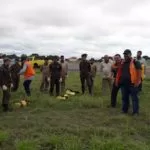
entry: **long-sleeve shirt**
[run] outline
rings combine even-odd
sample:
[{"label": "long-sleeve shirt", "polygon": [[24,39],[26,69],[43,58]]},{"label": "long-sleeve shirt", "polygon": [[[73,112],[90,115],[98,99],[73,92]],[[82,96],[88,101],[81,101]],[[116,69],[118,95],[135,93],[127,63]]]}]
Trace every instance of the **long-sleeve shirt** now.
[{"label": "long-sleeve shirt", "polygon": [[11,85],[12,81],[10,73],[9,67],[5,65],[2,65],[0,68],[0,86],[1,86],[5,85],[9,87]]},{"label": "long-sleeve shirt", "polygon": [[102,62],[100,66],[100,71],[102,72],[103,76],[103,78],[110,78],[112,74],[111,69],[112,71],[112,64],[113,63],[109,62],[108,63]]},{"label": "long-sleeve shirt", "polygon": [[58,62],[54,62],[49,65],[50,77],[53,79],[60,79],[61,77],[62,68],[60,63]]},{"label": "long-sleeve shirt", "polygon": [[79,65],[80,71],[80,75],[83,76],[88,76],[91,72],[91,66],[89,62],[87,61],[81,61]]},{"label": "long-sleeve shirt", "polygon": [[61,73],[62,77],[65,77],[68,73],[68,63],[66,62],[62,63],[61,61],[62,72]]}]

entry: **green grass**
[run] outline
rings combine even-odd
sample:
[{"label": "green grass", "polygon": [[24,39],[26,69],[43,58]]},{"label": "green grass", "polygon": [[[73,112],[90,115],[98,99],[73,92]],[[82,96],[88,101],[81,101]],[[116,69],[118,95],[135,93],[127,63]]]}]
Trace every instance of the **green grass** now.
[{"label": "green grass", "polygon": [[[0,150],[150,150],[150,99],[149,101],[150,93],[149,91],[150,87],[150,79],[147,79],[144,83],[144,91],[140,95],[140,116],[136,117],[131,117],[131,109],[129,114],[125,115],[121,114],[121,98],[119,93],[117,108],[116,109],[108,108],[107,107],[110,103],[110,96],[101,96],[101,81],[99,76],[96,77],[95,86],[95,93],[93,97],[89,96],[87,92],[84,96],[80,94],[75,96],[71,96],[68,100],[59,100],[54,97],[50,97],[48,93],[41,93],[39,90],[41,76],[38,74],[32,84],[32,92],[31,103],[28,107],[22,108],[15,108],[14,106],[14,111],[10,113],[6,113],[0,112]],[[80,91],[80,82],[78,73],[70,73],[67,82],[67,88]],[[20,100],[24,98],[24,91],[21,82],[20,87],[17,93],[12,93],[11,101],[12,105]]]}]

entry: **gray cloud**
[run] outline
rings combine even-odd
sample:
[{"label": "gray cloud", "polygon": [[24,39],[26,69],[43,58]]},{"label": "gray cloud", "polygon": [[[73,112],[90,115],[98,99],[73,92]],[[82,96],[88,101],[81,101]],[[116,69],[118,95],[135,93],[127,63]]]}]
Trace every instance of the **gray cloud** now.
[{"label": "gray cloud", "polygon": [[62,0],[64,1],[56,0],[55,1],[49,0],[20,0],[0,0],[1,5],[0,6],[0,48],[5,52],[28,53],[26,54],[35,53],[39,53],[47,55],[50,54],[59,54],[63,53],[67,56],[80,56],[84,52],[89,53],[89,57],[100,57],[105,54],[113,55],[118,52],[122,53],[125,48],[129,48],[133,50],[134,55],[138,49],[142,49],[145,54],[150,54],[149,50],[150,36],[150,25],[149,12],[150,2],[147,0],[128,0],[124,1],[116,0]]}]

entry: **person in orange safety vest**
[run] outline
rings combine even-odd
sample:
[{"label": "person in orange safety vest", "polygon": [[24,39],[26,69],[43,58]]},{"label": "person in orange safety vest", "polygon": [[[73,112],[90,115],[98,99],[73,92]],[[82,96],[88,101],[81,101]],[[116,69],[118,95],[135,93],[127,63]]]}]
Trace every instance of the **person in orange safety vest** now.
[{"label": "person in orange safety vest", "polygon": [[23,74],[24,76],[24,81],[23,85],[26,93],[28,95],[26,96],[31,96],[31,92],[30,87],[31,83],[34,78],[35,74],[35,70],[33,68],[31,64],[28,60],[27,56],[22,56],[21,59],[22,65],[23,63],[23,68],[21,69],[19,73],[20,75]]},{"label": "person in orange safety vest", "polygon": [[120,66],[120,68],[118,70],[116,78],[116,86],[120,85],[121,86],[122,96],[122,112],[124,113],[128,113],[129,105],[129,97],[131,94],[132,102],[133,111],[132,114],[134,115],[138,115],[139,113],[139,97],[138,99],[139,88],[138,88],[141,82],[141,64],[137,61],[135,60],[131,57],[132,55],[131,51],[128,49],[126,49],[123,54],[124,54],[124,60]]}]

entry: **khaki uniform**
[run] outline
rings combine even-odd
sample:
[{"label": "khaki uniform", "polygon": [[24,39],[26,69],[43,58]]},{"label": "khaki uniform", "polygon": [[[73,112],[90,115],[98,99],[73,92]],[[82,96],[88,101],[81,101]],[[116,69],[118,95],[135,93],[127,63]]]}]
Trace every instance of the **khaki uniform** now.
[{"label": "khaki uniform", "polygon": [[96,76],[97,71],[97,67],[95,63],[91,64],[91,78],[92,90],[92,94],[93,92],[94,84],[94,80]]},{"label": "khaki uniform", "polygon": [[49,86],[49,80],[48,82],[49,74],[49,65],[44,65],[41,67],[42,77],[42,82],[40,88],[41,91],[46,90],[48,90]]},{"label": "khaki uniform", "polygon": [[17,64],[12,65],[10,69],[11,75],[13,86],[12,90],[14,91],[18,91],[17,90],[19,86],[20,79],[20,75],[18,75],[19,71],[20,73],[21,67],[19,63],[15,63]]},{"label": "khaki uniform", "polygon": [[2,65],[0,68],[0,86],[3,87],[5,85],[7,88],[7,90],[3,90],[2,107],[3,105],[4,110],[8,110],[8,106],[10,98],[10,89],[12,81],[11,78],[9,67],[5,66],[7,65]]},{"label": "khaki uniform", "polygon": [[66,82],[64,81],[66,81],[66,77],[68,73],[68,63],[66,62],[62,63],[61,61],[60,65],[61,63],[62,70],[61,75],[62,79],[61,86],[61,92],[63,93],[65,89]]}]

